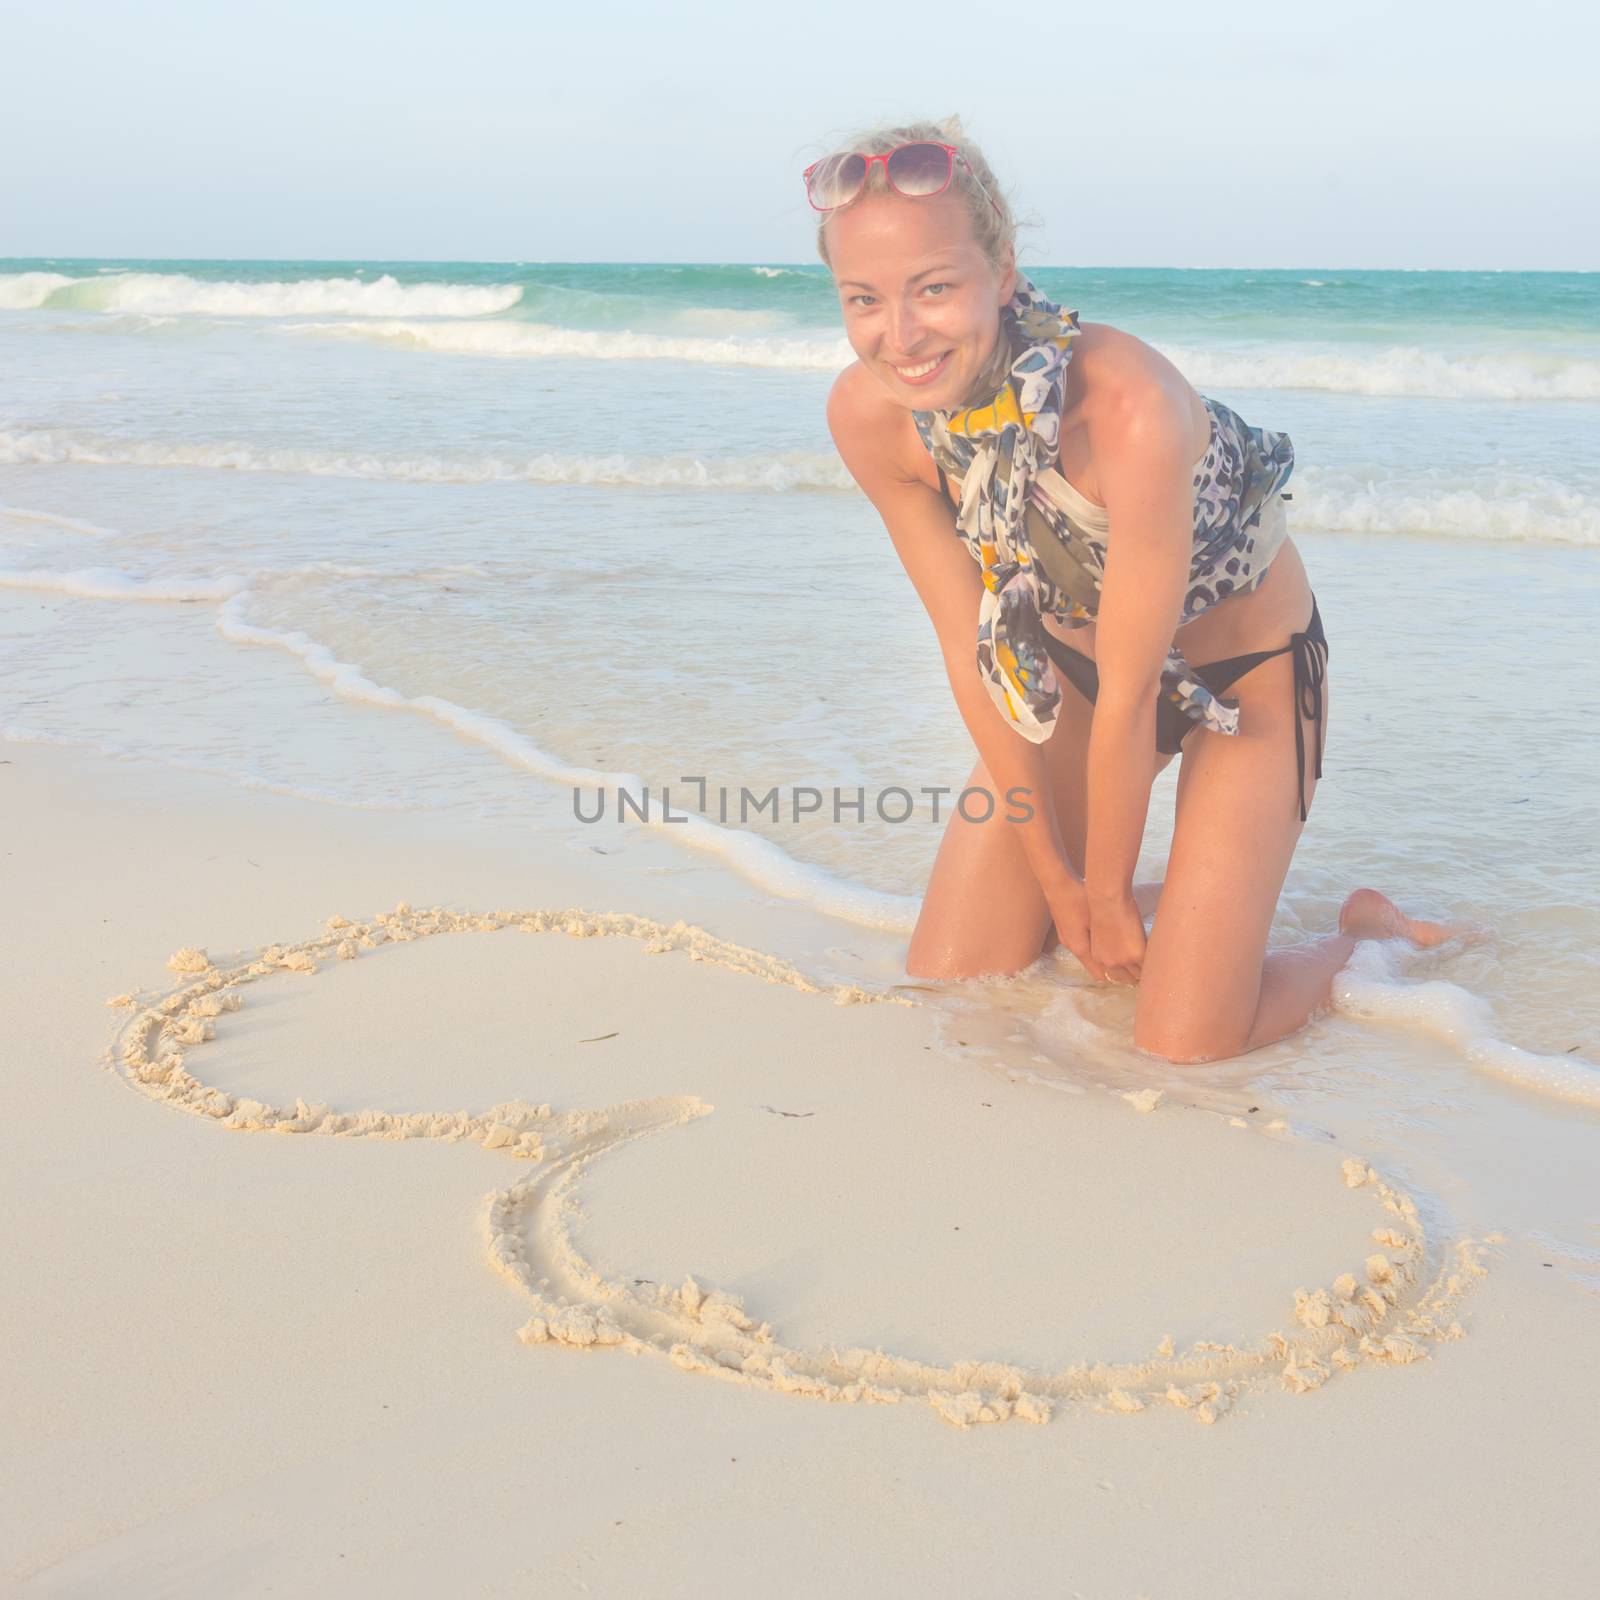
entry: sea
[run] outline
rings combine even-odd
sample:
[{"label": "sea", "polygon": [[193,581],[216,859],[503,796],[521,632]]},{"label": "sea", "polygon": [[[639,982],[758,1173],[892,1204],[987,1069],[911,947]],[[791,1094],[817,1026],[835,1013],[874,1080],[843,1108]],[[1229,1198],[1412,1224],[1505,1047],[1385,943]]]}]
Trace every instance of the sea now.
[{"label": "sea", "polygon": [[[832,379],[851,360],[831,279],[820,263],[655,263],[0,260],[0,738],[64,744],[338,807],[435,814],[594,863],[608,910],[648,878],[654,905],[722,934],[758,907],[767,948],[828,978],[894,985],[951,804],[975,760],[926,616],[879,519],[834,453],[823,413]],[[1480,935],[1426,952],[1364,945],[1330,1013],[1289,1039],[1225,1063],[1180,1069],[1132,1050],[1130,992],[1098,988],[1064,955],[1013,977],[907,991],[944,1010],[957,1061],[1079,1094],[1158,1084],[1172,1099],[1350,1145],[1429,1201],[1443,1230],[1501,1227],[1600,1304],[1600,783],[1595,644],[1600,625],[1600,273],[1024,266],[1047,296],[1161,349],[1200,391],[1295,442],[1290,518],[1330,639],[1331,702],[1322,780],[1277,912],[1275,946],[1330,932],[1345,893],[1371,884],[1415,914],[1469,921]],[[1159,880],[1170,833],[1176,762],[1157,780],[1139,876]]]}]

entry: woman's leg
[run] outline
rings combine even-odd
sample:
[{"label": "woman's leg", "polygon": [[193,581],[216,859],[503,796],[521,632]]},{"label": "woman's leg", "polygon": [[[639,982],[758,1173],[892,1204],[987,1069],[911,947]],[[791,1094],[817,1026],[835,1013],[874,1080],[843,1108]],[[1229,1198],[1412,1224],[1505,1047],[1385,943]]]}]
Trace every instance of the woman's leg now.
[{"label": "woman's leg", "polygon": [[[953,810],[947,822],[907,955],[906,970],[912,977],[949,978],[1021,971],[1056,946],[1057,940],[1045,898],[1012,826],[1006,822],[1004,798],[997,796],[990,822],[970,823]],[[1082,875],[1086,826],[1085,762],[1093,707],[1070,684],[1065,686],[1054,732],[1043,748],[1060,833],[1074,870]],[[979,759],[966,785],[996,791],[985,764]],[[1141,909],[1150,914],[1161,886],[1140,885]],[[1158,771],[1171,757],[1157,756]]]},{"label": "woman's leg", "polygon": [[1046,929],[1052,924],[1047,902],[1018,839],[1016,828],[1005,820],[1006,805],[981,757],[962,787],[987,790],[994,799],[991,817],[985,822],[970,822],[955,808],[949,813],[904,965],[910,977],[950,979],[1020,971],[1038,958]]},{"label": "woman's leg", "polygon": [[[1273,657],[1239,678],[1241,733],[1229,739],[1196,734],[1187,740],[1179,781],[1174,842],[1142,971],[1134,1028],[1135,1045],[1176,1062],[1203,1062],[1242,1054],[1295,1033],[1330,1004],[1333,979],[1361,939],[1406,938],[1418,945],[1435,945],[1457,930],[1407,915],[1374,888],[1354,890],[1341,907],[1338,932],[1290,949],[1265,952],[1273,912],[1302,826],[1294,780],[1295,749],[1292,657]],[[1307,808],[1317,782],[1310,716],[1303,719]],[[1328,686],[1323,682],[1323,726],[1326,731]]]},{"label": "woman's leg", "polygon": [[[1177,1062],[1199,1062],[1237,1055],[1295,1031],[1328,1001],[1333,973],[1347,960],[1358,931],[1344,931],[1303,950],[1266,953],[1271,921],[1302,827],[1295,781],[1297,705],[1292,653],[1266,660],[1239,677],[1232,689],[1240,705],[1240,733],[1229,737],[1200,732],[1186,738],[1179,783],[1173,843],[1141,974],[1134,1025],[1134,1045]],[[1308,736],[1304,777],[1308,809],[1316,786],[1312,740]],[[1326,679],[1323,685],[1324,736],[1329,698]],[[1312,718],[1305,717],[1301,731],[1313,735]]]},{"label": "woman's leg", "polygon": [[1373,888],[1359,888],[1346,899],[1338,917],[1340,932],[1266,955],[1256,1015],[1241,1053],[1272,1043],[1298,1030],[1331,1004],[1333,977],[1347,962],[1359,940],[1405,938],[1420,946],[1432,946],[1451,936],[1453,927],[1405,915],[1393,902]]},{"label": "woman's leg", "polygon": [[[1296,765],[1295,718],[1300,717],[1307,805],[1317,783],[1315,721],[1294,696],[1294,655],[1288,651],[1260,663],[1237,677],[1243,732],[1233,740],[1191,735],[1179,776],[1175,839],[1165,884],[1145,886],[1161,899],[1141,978],[1134,1043],[1176,1061],[1202,1061],[1240,1054],[1289,1036],[1330,1005],[1333,979],[1361,939],[1404,937],[1419,945],[1436,945],[1455,929],[1408,916],[1374,888],[1356,889],[1341,907],[1338,932],[1289,949],[1266,953],[1267,931],[1301,828],[1298,790],[1289,786]],[[1326,730],[1327,688],[1321,685],[1322,731]]]}]

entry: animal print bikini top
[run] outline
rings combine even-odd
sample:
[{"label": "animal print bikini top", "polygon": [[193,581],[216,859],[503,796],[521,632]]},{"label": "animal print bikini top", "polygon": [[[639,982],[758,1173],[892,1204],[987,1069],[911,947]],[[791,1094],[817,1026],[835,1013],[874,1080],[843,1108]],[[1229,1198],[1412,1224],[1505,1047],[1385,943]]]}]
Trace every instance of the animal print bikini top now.
[{"label": "animal print bikini top", "polygon": [[[944,480],[946,473],[960,482],[957,530],[983,569],[984,587],[978,620],[977,665],[991,696],[1013,725],[1033,743],[1050,737],[1060,699],[1060,686],[1044,644],[1044,613],[1071,627],[1084,625],[1097,614],[1110,520],[1056,469],[1063,377],[1080,330],[1076,312],[1053,306],[1019,273],[1017,294],[1002,312],[1002,328],[1014,357],[992,401],[951,411],[913,412],[913,419]],[[1288,532],[1281,490],[1294,469],[1293,446],[1287,434],[1251,427],[1225,404],[1201,396],[1211,419],[1211,440],[1194,469],[1195,523],[1183,622],[1260,583]],[[1161,692],[1195,723],[1226,735],[1238,732],[1238,705],[1221,700],[1193,674],[1179,649],[1172,647],[1163,668]]]}]

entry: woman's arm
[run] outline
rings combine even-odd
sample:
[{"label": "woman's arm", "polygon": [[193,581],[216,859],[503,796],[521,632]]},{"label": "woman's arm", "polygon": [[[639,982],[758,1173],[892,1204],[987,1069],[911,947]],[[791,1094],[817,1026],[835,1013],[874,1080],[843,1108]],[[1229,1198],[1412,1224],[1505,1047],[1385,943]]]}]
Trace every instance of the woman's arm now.
[{"label": "woman's arm", "polygon": [[1094,443],[1097,480],[1109,513],[1110,531],[1098,610],[1095,645],[1099,688],[1087,754],[1086,886],[1092,910],[1131,906],[1133,877],[1146,822],[1154,768],[1154,732],[1160,676],[1182,613],[1193,537],[1194,501],[1190,410],[1186,392],[1173,383],[1151,383],[1130,381],[1124,393],[1105,406]]},{"label": "woman's arm", "polygon": [[[977,620],[983,587],[980,570],[954,529],[950,505],[896,461],[892,429],[904,426],[904,412],[869,391],[870,379],[851,367],[837,379],[828,403],[828,423],[842,460],[880,514],[906,570],[933,623],[957,706],[996,787],[995,817],[1020,816],[1025,806],[1031,807],[1031,818],[1012,822],[1033,871],[1048,894],[1069,883],[1077,885],[1060,833],[1043,751],[1004,723],[982,682],[975,661]],[[1025,789],[1020,803],[1007,803],[1008,793]]]}]

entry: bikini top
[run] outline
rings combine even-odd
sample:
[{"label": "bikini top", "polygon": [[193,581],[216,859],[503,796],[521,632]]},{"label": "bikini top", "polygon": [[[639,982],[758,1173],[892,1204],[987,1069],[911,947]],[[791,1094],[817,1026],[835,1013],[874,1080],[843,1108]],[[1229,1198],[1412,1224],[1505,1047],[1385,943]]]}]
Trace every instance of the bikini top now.
[{"label": "bikini top", "polygon": [[[1293,445],[1287,434],[1249,426],[1229,406],[1201,395],[1212,422],[1208,447],[1194,466],[1195,515],[1189,577],[1181,621],[1185,623],[1217,603],[1257,587],[1288,533],[1282,502],[1293,497],[1281,491],[1294,469]],[[1068,627],[1083,627],[1096,616],[1110,532],[1108,511],[1086,498],[1051,464],[1033,474],[1023,514],[1025,536],[1039,588],[1042,611]],[[1162,691],[1192,720],[1226,733],[1237,732],[1237,707],[1218,701],[1194,676],[1175,647],[1162,674]],[[950,480],[939,466],[940,488],[948,494]]]}]

